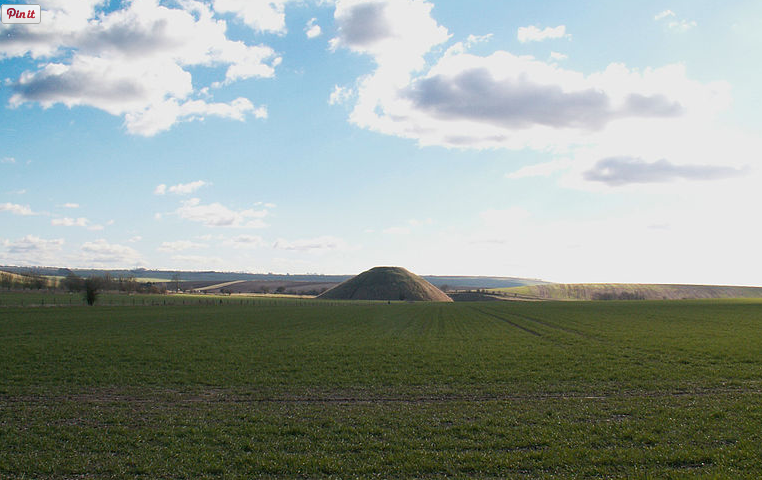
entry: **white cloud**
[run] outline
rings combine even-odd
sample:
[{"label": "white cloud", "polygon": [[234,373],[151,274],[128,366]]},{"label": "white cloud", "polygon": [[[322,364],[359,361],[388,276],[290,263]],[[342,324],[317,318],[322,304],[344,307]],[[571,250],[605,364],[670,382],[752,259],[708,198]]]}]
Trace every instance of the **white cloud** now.
[{"label": "white cloud", "polygon": [[337,105],[346,103],[354,96],[354,92],[352,88],[348,87],[342,87],[335,84],[334,89],[329,98],[329,105]]},{"label": "white cloud", "polygon": [[491,34],[479,35],[481,36],[473,35],[469,35],[466,40],[464,44],[465,48],[469,48],[477,44],[481,43],[485,43],[489,41],[493,36],[492,32]]},{"label": "white cloud", "polygon": [[36,265],[49,264],[55,259],[57,254],[61,249],[64,243],[64,239],[45,239],[32,235],[27,235],[15,241],[4,240],[2,243],[5,248],[5,259],[3,263],[11,263],[32,264]]},{"label": "white cloud", "polygon": [[409,75],[405,81],[395,85],[374,80],[381,69],[360,80],[357,98],[349,118],[352,123],[371,130],[417,140],[420,145],[437,145],[459,148],[530,148],[542,151],[564,151],[576,146],[604,141],[614,127],[626,126],[630,131],[639,131],[641,126],[663,130],[670,127],[680,129],[692,122],[712,117],[730,104],[729,86],[726,82],[701,83],[688,79],[682,64],[636,70],[620,64],[612,64],[602,71],[586,74],[526,56],[518,56],[506,51],[497,51],[485,57],[468,53],[463,44],[456,44],[439,57],[428,70],[418,75]]},{"label": "white cloud", "polygon": [[56,218],[51,220],[51,225],[56,226],[61,226],[70,227],[74,226],[83,227],[88,227],[89,221],[87,218],[81,217],[75,219],[73,218],[65,217],[63,218]]},{"label": "white cloud", "polygon": [[76,203],[65,203],[59,206],[61,207],[71,209],[75,209],[80,207],[80,205]]},{"label": "white cloud", "polygon": [[673,11],[669,10],[665,10],[661,12],[654,16],[654,20],[660,20],[667,17],[675,17],[675,13]]},{"label": "white cloud", "polygon": [[[74,227],[82,227],[92,231],[99,231],[104,229],[104,225],[95,224],[91,224],[87,218],[81,217],[77,218],[64,217],[60,218],[55,218],[51,220],[51,225],[55,226]],[[108,224],[110,225],[113,224],[113,221]]]},{"label": "white cloud", "polygon": [[384,96],[396,86],[407,83],[410,72],[421,69],[425,64],[424,55],[434,47],[446,41],[449,37],[447,29],[441,26],[431,17],[432,3],[424,0],[337,0],[334,16],[339,34],[330,41],[331,49],[346,48],[357,53],[371,55],[378,66],[374,74],[363,78],[361,82],[359,108],[373,112],[375,106],[369,103],[377,96]]},{"label": "white cloud", "polygon": [[320,26],[316,24],[317,19],[312,17],[307,23],[304,30],[307,38],[312,39],[317,37],[321,35],[322,31]]},{"label": "white cloud", "polygon": [[0,204],[0,212],[6,211],[16,215],[28,216],[37,215],[37,213],[33,212],[28,205],[23,205],[10,203],[6,202]]},{"label": "white cloud", "polygon": [[127,240],[128,243],[135,243],[139,242],[144,238],[141,236],[134,236]]},{"label": "white cloud", "polygon": [[208,227],[232,227],[255,228],[264,228],[268,226],[262,219],[268,215],[268,210],[264,209],[260,210],[248,209],[237,211],[228,208],[219,203],[213,203],[205,205],[201,204],[199,198],[194,198],[183,202],[181,207],[175,212],[180,218],[200,223]]},{"label": "white cloud", "polygon": [[550,59],[553,60],[559,61],[568,59],[568,55],[561,53],[553,51],[552,50],[549,56]]},{"label": "white cloud", "polygon": [[0,159],[0,163],[5,164],[14,164],[16,163],[16,159],[13,157],[2,157],[4,158]]},{"label": "white cloud", "polygon": [[167,242],[163,242],[157,249],[158,251],[167,252],[171,252],[182,251],[190,249],[204,248],[208,247],[208,245],[185,240],[177,240],[179,241]]},{"label": "white cloud", "polygon": [[179,184],[167,187],[167,184],[160,184],[154,189],[154,194],[158,195],[162,195],[169,193],[181,195],[185,195],[190,194],[202,187],[209,184],[209,183],[202,180],[191,182],[184,184]]},{"label": "white cloud", "polygon": [[668,23],[668,26],[671,30],[683,33],[697,26],[697,22],[693,21],[683,20],[673,21]]},{"label": "white cloud", "polygon": [[239,249],[257,248],[262,247],[267,245],[263,238],[259,236],[249,235],[238,235],[223,242],[223,245],[228,246]]},{"label": "white cloud", "polygon": [[556,27],[547,27],[541,30],[537,26],[519,27],[517,31],[517,39],[522,43],[537,41],[543,41],[548,39],[571,38],[571,35],[566,33],[566,29],[565,25],[560,25]]},{"label": "white cloud", "polygon": [[92,242],[85,242],[81,247],[81,251],[80,260],[87,265],[98,266],[105,265],[130,266],[143,262],[142,256],[137,251],[132,248],[118,244],[111,244],[103,239],[99,239]]},{"label": "white cloud", "polygon": [[214,0],[214,8],[216,12],[223,13],[231,13],[235,15],[247,25],[256,31],[280,34],[285,34],[286,30],[284,6],[290,0]]},{"label": "white cloud", "polygon": [[654,20],[658,21],[666,19],[671,19],[666,22],[666,26],[671,30],[681,33],[683,33],[697,26],[697,22],[683,19],[678,19],[676,15],[673,11],[669,10],[665,10],[654,16]]},{"label": "white cloud", "polygon": [[46,108],[59,103],[69,106],[90,106],[124,118],[124,125],[130,133],[149,136],[165,130],[178,122],[202,119],[207,115],[243,121],[248,113],[262,118],[264,107],[255,107],[247,98],[239,98],[225,104],[193,98],[207,91],[203,85],[195,89],[189,67],[225,67],[226,71],[220,85],[253,77],[271,78],[280,59],[270,47],[227,39],[225,22],[214,18],[209,5],[191,0],[180,1],[179,8],[170,8],[160,5],[154,0],[137,0],[127,4],[125,8],[108,12],[96,12],[95,8],[100,2],[82,2],[83,7],[73,7],[60,2],[43,2],[44,13],[52,20],[47,29],[21,29],[14,26],[8,29],[14,34],[0,37],[0,57],[19,57],[30,53],[34,58],[51,57],[51,61],[40,63],[37,70],[24,72],[11,86],[10,106],[15,107],[27,102],[36,102]]},{"label": "white cloud", "polygon": [[9,253],[25,253],[47,251],[58,251],[64,243],[64,239],[54,239],[48,240],[32,235],[28,235],[14,242],[5,241],[4,244]]},{"label": "white cloud", "polygon": [[346,248],[346,242],[340,238],[332,236],[320,236],[320,237],[290,241],[282,239],[278,239],[272,247],[276,249],[297,251],[313,253],[321,253],[336,250],[341,250]]}]

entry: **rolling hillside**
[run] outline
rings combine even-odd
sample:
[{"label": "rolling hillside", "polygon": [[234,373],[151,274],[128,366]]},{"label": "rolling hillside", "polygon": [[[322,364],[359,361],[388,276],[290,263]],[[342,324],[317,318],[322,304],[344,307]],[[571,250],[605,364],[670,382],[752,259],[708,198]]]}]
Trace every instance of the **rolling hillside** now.
[{"label": "rolling hillside", "polygon": [[762,287],[717,286],[703,285],[645,284],[622,284],[610,283],[608,284],[551,284],[526,286],[496,289],[490,289],[491,292],[503,294],[509,297],[532,299],[561,300],[621,300],[704,299],[733,298],[762,298]]}]

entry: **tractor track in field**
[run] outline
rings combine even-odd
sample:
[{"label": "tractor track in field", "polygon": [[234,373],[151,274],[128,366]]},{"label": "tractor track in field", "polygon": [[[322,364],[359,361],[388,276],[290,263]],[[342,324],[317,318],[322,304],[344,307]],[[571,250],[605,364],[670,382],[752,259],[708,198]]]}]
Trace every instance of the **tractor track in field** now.
[{"label": "tractor track in field", "polygon": [[485,311],[475,307],[470,307],[474,310],[482,314],[495,318],[511,325],[516,328],[535,336],[540,337],[544,337],[541,333],[526,327],[518,324],[506,318],[491,312]]},{"label": "tractor track in field", "polygon": [[507,314],[512,316],[526,320],[532,322],[554,329],[579,336],[590,340],[601,341],[601,339],[587,333],[574,329],[557,325],[550,322],[525,315],[511,312],[507,312]]}]

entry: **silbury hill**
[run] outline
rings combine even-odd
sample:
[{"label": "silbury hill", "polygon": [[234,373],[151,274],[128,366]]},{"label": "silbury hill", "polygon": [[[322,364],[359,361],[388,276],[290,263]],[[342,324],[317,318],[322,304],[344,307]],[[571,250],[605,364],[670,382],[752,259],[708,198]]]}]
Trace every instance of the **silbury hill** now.
[{"label": "silbury hill", "polygon": [[436,287],[421,277],[410,272],[404,268],[380,266],[366,271],[340,284],[321,294],[318,298],[341,300],[387,300],[451,302],[453,300]]}]

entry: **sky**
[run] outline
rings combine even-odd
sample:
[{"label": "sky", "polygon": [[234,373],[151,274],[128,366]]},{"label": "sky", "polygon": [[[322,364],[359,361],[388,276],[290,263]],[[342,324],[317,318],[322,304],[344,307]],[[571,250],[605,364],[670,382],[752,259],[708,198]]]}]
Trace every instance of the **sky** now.
[{"label": "sky", "polygon": [[762,285],[762,187],[762,62],[762,4],[757,0],[592,1],[318,0],[41,1],[40,24],[0,25],[0,265],[354,274],[377,265],[401,265],[418,274],[514,276],[561,282],[615,282]]}]

